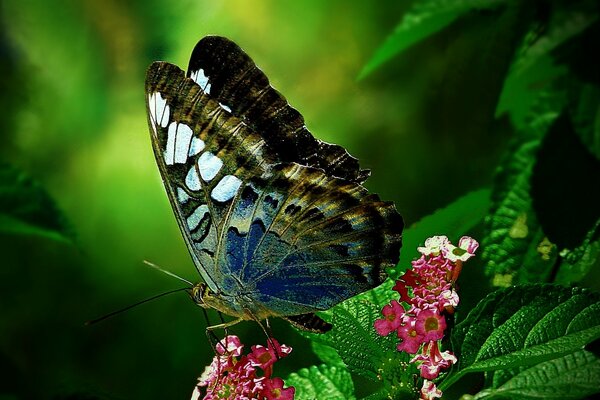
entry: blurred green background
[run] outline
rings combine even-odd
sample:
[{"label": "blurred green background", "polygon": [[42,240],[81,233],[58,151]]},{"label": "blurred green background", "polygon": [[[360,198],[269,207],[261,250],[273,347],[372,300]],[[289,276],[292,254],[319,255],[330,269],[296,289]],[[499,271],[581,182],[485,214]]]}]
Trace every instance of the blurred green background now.
[{"label": "blurred green background", "polygon": [[[495,15],[486,13],[434,36],[413,47],[366,78],[358,81],[359,72],[397,23],[411,2],[385,1],[269,1],[63,0],[2,0],[0,11],[1,160],[30,175],[51,195],[76,239],[75,245],[36,236],[0,234],[0,398],[100,398],[130,399],[189,398],[197,378],[213,356],[204,332],[206,322],[201,312],[184,294],[171,295],[88,328],[82,323],[134,302],[180,286],[178,282],[142,265],[146,259],[195,282],[198,278],[181,237],[155,165],[146,120],[143,89],[145,70],[153,60],[166,60],[185,68],[193,45],[206,34],[220,34],[235,41],[252,56],[271,81],[304,116],[308,127],[318,138],[343,145],[373,173],[366,186],[386,199],[395,201],[408,226],[470,190],[488,185],[510,131],[506,120],[492,118],[508,62],[490,62],[482,53],[504,51],[497,39],[492,49],[489,39],[495,35]],[[283,323],[273,324],[276,338],[295,347],[294,354],[279,365],[278,377],[316,362],[303,339]],[[250,343],[264,342],[264,338],[253,324],[243,323],[233,329]]]}]

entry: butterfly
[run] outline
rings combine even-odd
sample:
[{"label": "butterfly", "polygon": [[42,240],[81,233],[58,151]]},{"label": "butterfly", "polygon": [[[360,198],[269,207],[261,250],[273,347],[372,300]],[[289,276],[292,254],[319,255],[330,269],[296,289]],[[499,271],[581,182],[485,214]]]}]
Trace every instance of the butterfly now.
[{"label": "butterfly", "polygon": [[148,119],[155,158],[177,221],[194,263],[203,281],[189,290],[193,300],[202,307],[215,309],[234,318],[222,327],[244,320],[262,321],[271,317],[281,317],[303,330],[323,332],[332,327],[315,314],[382,283],[386,277],[385,269],[398,263],[403,221],[392,202],[381,201],[377,195],[369,193],[361,184],[370,176],[343,147],[318,140],[306,128],[303,118],[269,82],[267,77],[238,45],[224,37],[206,36],[198,42],[192,53],[187,72],[168,62],[153,62],[147,70],[145,88]]}]

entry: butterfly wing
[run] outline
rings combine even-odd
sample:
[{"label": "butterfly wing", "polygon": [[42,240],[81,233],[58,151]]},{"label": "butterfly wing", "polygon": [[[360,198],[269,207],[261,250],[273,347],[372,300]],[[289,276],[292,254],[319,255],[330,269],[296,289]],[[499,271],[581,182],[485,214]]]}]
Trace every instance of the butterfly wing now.
[{"label": "butterfly wing", "polygon": [[329,175],[360,183],[367,179],[369,171],[360,169],[357,159],[353,157],[341,146],[324,142],[315,138],[305,126],[304,118],[297,110],[290,106],[284,97],[270,85],[267,77],[238,45],[226,38],[217,36],[206,36],[197,43],[191,55],[187,74],[202,86],[209,87],[211,97],[230,108],[231,112],[264,138],[280,162],[295,162],[303,165],[322,169]]},{"label": "butterfly wing", "polygon": [[191,80],[186,78],[182,70],[169,63],[155,62],[148,69],[146,79],[147,108],[151,137],[156,160],[172,206],[184,238],[199,272],[212,291],[221,292],[225,290],[222,268],[215,264],[215,254],[218,250],[220,222],[230,210],[232,202],[242,182],[265,173],[270,161],[263,138],[250,131],[239,119],[233,117]]},{"label": "butterfly wing", "polygon": [[[268,83],[265,76],[241,50],[226,39],[213,37],[196,45],[188,77],[175,65],[159,62],[153,63],[147,72],[146,89],[149,122],[155,156],[179,225],[198,270],[210,289],[227,306],[225,312],[239,316],[249,312],[256,317],[294,316],[328,308],[354,295],[379,285],[385,276],[383,268],[396,264],[401,243],[402,220],[391,203],[382,202],[359,185],[368,175],[343,148],[316,140],[305,128],[302,117]],[[213,55],[196,56],[197,52],[203,53],[212,48]]]},{"label": "butterfly wing", "polygon": [[379,285],[385,278],[384,268],[397,265],[403,221],[392,203],[381,201],[358,184],[325,175],[323,171],[295,164],[277,164],[269,178],[259,182],[253,182],[245,187],[225,225],[223,251],[219,252],[218,264],[228,266],[228,273],[243,285],[236,295],[244,307],[261,316],[266,308],[270,315],[281,316],[303,314],[327,309],[342,301]]}]

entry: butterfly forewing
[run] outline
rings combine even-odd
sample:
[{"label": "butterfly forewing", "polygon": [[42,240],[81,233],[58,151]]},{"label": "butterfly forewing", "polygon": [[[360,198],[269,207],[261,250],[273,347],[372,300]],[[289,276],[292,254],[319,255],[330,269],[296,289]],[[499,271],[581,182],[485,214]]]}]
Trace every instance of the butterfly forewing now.
[{"label": "butterfly forewing", "polygon": [[207,36],[198,42],[192,53],[188,69],[188,76],[209,87],[211,96],[230,109],[233,114],[243,119],[245,123],[261,135],[276,154],[281,162],[294,162],[324,170],[327,174],[360,183],[369,176],[368,170],[361,170],[357,159],[352,157],[342,146],[326,143],[313,137],[305,125],[303,116],[290,105],[282,95],[270,85],[267,77],[240,47],[228,39],[217,36]]},{"label": "butterfly forewing", "polygon": [[264,142],[262,138],[248,130],[244,124],[227,112],[216,102],[208,97],[196,83],[186,78],[184,72],[172,64],[156,62],[147,70],[146,93],[153,148],[159,168],[180,227],[201,274],[212,290],[220,290],[218,285],[220,269],[214,264],[214,255],[217,250],[219,223],[230,209],[232,200],[244,180],[263,175],[270,156],[264,152]]},{"label": "butterfly forewing", "polygon": [[403,223],[392,203],[382,202],[359,184],[367,175],[342,147],[317,141],[306,129],[302,117],[270,86],[266,77],[238,46],[224,38],[210,37],[202,40],[194,49],[187,78],[182,70],[172,64],[157,62],[150,66],[146,79],[147,106],[154,153],[179,225],[198,270],[219,302],[219,310],[241,318],[261,319],[271,316],[290,316],[291,323],[304,325],[309,329],[322,330],[324,322],[308,314],[328,308],[346,299],[380,284],[385,277],[384,268],[397,264]]}]

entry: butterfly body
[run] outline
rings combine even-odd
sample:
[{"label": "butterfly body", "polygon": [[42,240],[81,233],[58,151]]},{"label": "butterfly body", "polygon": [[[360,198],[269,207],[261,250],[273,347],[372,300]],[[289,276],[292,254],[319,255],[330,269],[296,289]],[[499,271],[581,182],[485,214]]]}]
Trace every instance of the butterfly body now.
[{"label": "butterfly body", "polygon": [[304,326],[307,315],[326,309],[350,297],[379,285],[385,278],[385,267],[396,265],[401,242],[402,220],[392,203],[381,201],[360,184],[369,176],[342,147],[318,141],[306,129],[302,118],[269,83],[264,75],[241,49],[225,38],[207,37],[199,42],[193,53],[187,75],[175,65],[163,62],[154,62],[147,71],[146,92],[150,129],[154,152],[171,203],[192,258],[204,282],[192,290],[192,298],[200,305],[213,308],[239,319],[261,320],[271,317],[284,317]]}]

